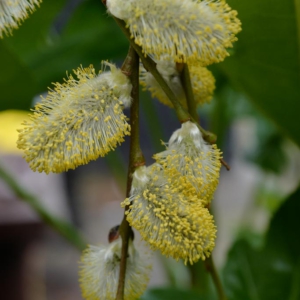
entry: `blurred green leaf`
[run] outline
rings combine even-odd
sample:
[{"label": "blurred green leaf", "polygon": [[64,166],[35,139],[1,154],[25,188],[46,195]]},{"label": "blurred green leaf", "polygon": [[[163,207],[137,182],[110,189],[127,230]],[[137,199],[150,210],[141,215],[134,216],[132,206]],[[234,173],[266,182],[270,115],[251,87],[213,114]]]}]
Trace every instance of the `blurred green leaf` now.
[{"label": "blurred green leaf", "polygon": [[36,84],[31,71],[23,64],[15,54],[6,47],[3,41],[0,41],[0,63],[1,67],[0,76],[0,88],[1,92],[0,99],[0,110],[13,109],[29,109],[31,101],[35,95],[36,91]]},{"label": "blurred green leaf", "polygon": [[255,117],[257,126],[256,132],[257,140],[257,144],[250,149],[247,154],[247,159],[259,165],[263,170],[267,172],[271,172],[279,174],[282,172],[288,161],[284,148],[285,140],[284,136],[279,132],[276,129],[271,123],[256,115]]},{"label": "blurred green leaf", "polygon": [[235,85],[245,91],[251,100],[289,136],[300,146],[299,116],[300,106],[299,98],[300,94],[300,39],[299,41],[300,23],[299,18],[300,2],[289,0],[285,1],[261,0],[244,1],[238,0],[228,0],[228,3],[232,8],[237,10],[243,25],[243,30],[238,36],[239,40],[235,44],[236,49],[234,54],[219,65]]},{"label": "blurred green leaf", "polygon": [[49,44],[49,29],[55,16],[61,8],[65,0],[55,1],[45,0],[37,10],[21,25],[19,29],[13,31],[13,36],[6,37],[0,41],[0,62],[1,66],[0,75],[0,86],[1,90],[0,103],[0,110],[11,109],[29,109],[31,105],[34,96],[46,89],[46,86],[40,90],[37,85],[38,74],[36,74],[30,63],[33,58],[37,57],[39,52]]},{"label": "blurred green leaf", "polygon": [[217,298],[216,289],[215,285],[214,284],[210,273],[208,272],[207,267],[203,261],[202,260],[192,265],[188,265],[187,268],[189,269],[191,278],[191,285],[192,289],[198,293],[205,299],[212,297],[212,299],[213,299]]},{"label": "blurred green leaf", "polygon": [[196,292],[188,290],[184,290],[172,288],[155,288],[157,289],[152,289],[145,292],[145,294],[139,299],[144,300],[211,300],[214,298],[207,297],[203,297]]},{"label": "blurred green leaf", "polygon": [[[269,249],[276,249],[276,251],[287,257],[291,260],[293,264],[299,264],[300,260],[300,216],[299,218],[300,210],[300,187],[296,192],[291,195],[283,204],[277,212],[271,222],[268,234],[266,240],[266,247]],[[300,286],[300,280],[299,283]]]},{"label": "blurred green leaf", "polygon": [[20,58],[24,62],[30,65],[30,62],[40,55],[43,49],[48,47],[53,43],[53,39],[51,36],[51,31],[50,29],[56,17],[62,8],[66,1],[67,0],[58,0],[54,1],[50,0],[43,0],[39,8],[24,21],[18,30],[13,30],[13,36],[9,37],[5,37],[4,41]]},{"label": "blurred green leaf", "polygon": [[37,82],[36,93],[40,93],[47,90],[51,83],[57,81],[62,82],[66,76],[66,72],[71,73],[73,69],[78,68],[80,65],[87,66],[93,63],[97,71],[101,68],[100,64],[102,60],[113,60],[124,59],[127,53],[128,47],[128,42],[113,20],[107,14],[104,6],[101,1],[93,0],[84,1],[68,19],[69,15],[65,15],[66,21],[66,25],[61,34],[55,31],[53,26],[66,1],[62,0],[56,1],[44,0],[40,8],[30,16],[18,30],[14,32],[12,37],[5,38],[4,42],[19,58],[31,71]]},{"label": "blurred green leaf", "polygon": [[83,3],[75,12],[70,19],[66,27],[63,31],[61,36],[53,37],[52,42],[41,50],[38,54],[30,60],[29,64],[37,76],[40,87],[45,89],[54,81],[62,81],[63,77],[66,77],[66,71],[70,72],[82,64],[85,67],[91,64],[95,65],[96,70],[100,69],[102,60],[121,60],[125,58],[128,50],[128,43],[121,31],[117,26],[112,18],[107,15],[104,7],[101,1],[93,0],[88,0]]},{"label": "blurred green leaf", "polygon": [[300,241],[299,237],[300,225],[299,211],[300,213],[300,188],[290,196],[277,212],[271,221],[269,230],[267,234],[265,246],[261,249],[253,249],[246,241],[237,241],[230,251],[227,263],[224,269],[224,279],[228,297],[229,300],[254,300],[258,299],[269,300],[279,299],[300,300]]}]

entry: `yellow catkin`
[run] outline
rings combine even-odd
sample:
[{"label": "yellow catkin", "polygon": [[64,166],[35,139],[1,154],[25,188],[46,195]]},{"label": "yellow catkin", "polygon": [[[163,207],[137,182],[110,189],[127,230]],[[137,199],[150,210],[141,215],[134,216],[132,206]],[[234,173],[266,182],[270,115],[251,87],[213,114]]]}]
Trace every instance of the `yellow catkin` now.
[{"label": "yellow catkin", "polygon": [[108,11],[113,15],[125,21],[136,44],[142,47],[145,55],[152,55],[159,59],[167,55],[177,62],[184,62],[198,60],[203,66],[224,60],[229,54],[226,49],[232,47],[233,42],[237,40],[236,35],[241,29],[241,23],[237,16],[237,12],[231,9],[224,0],[142,0],[132,0],[128,1],[124,4],[124,0],[107,0]]},{"label": "yellow catkin", "polygon": [[34,12],[36,8],[43,0],[1,0],[0,3],[0,38],[3,38],[3,34],[8,35],[12,33],[12,30],[18,28],[22,21],[28,18],[30,13]]},{"label": "yellow catkin", "polygon": [[196,125],[189,121],[182,124],[182,127],[173,133],[165,151],[155,154],[154,158],[164,169],[166,176],[173,177],[178,177],[191,183],[195,188],[199,198],[203,205],[209,204],[218,185],[221,165],[220,159],[222,158],[222,152],[214,145],[207,144],[203,139],[200,131]]},{"label": "yellow catkin", "polygon": [[[194,99],[197,105],[202,105],[211,101],[215,87],[215,79],[213,75],[206,67],[202,67],[197,61],[193,63],[188,63],[190,74],[194,97]],[[187,104],[185,95],[180,79],[180,75],[176,68],[176,63],[170,60],[164,60],[160,61],[157,61],[157,68],[182,105],[187,109]],[[150,91],[153,98],[157,98],[160,102],[172,108],[173,106],[171,102],[151,73],[146,71],[143,67],[141,67],[140,78],[140,84]]]},{"label": "yellow catkin", "polygon": [[124,136],[130,134],[130,127],[122,108],[130,106],[131,98],[130,99],[131,85],[127,77],[113,65],[109,64],[111,70],[97,75],[93,66],[86,68],[81,67],[74,71],[77,80],[71,74],[63,84],[55,83],[54,90],[50,90],[47,97],[35,106],[28,122],[23,123],[24,127],[20,131],[17,143],[18,148],[24,150],[24,157],[29,164],[32,170],[46,173],[53,172],[57,173],[72,169],[105,155],[110,151],[115,149],[117,145],[124,141]]},{"label": "yellow catkin", "polygon": [[195,189],[186,182],[182,184],[174,178],[170,180],[166,177],[162,168],[157,164],[147,167],[141,167],[134,173],[133,184],[130,197],[123,202],[122,206],[130,205],[127,214],[127,219],[130,224],[139,231],[143,239],[148,242],[151,248],[155,250],[160,250],[163,255],[170,256],[177,260],[181,259],[192,264],[209,256],[215,244],[216,230],[212,216],[207,209],[203,207],[197,197]]},{"label": "yellow catkin", "polygon": [[[107,246],[102,245],[98,246],[90,246],[83,252],[80,263],[79,279],[83,298],[86,300],[113,300],[116,298],[120,268],[121,248],[122,244],[121,237]],[[134,246],[132,241],[129,241],[128,255],[127,259],[125,279],[124,300],[132,300],[139,299],[146,289],[149,279],[149,275],[151,271],[151,264],[150,264],[147,256],[143,253],[139,253]]]}]

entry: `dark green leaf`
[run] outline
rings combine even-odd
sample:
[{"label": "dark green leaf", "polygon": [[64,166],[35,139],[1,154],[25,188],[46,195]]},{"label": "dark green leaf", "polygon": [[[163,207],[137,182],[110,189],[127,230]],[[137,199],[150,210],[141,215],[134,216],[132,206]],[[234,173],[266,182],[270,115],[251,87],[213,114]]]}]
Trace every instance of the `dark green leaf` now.
[{"label": "dark green leaf", "polygon": [[128,47],[128,42],[112,19],[107,14],[104,6],[101,1],[93,0],[84,1],[71,16],[61,34],[55,33],[53,25],[66,1],[62,0],[56,1],[44,0],[40,7],[18,30],[14,32],[14,36],[5,39],[5,43],[9,46],[32,71],[35,76],[38,86],[37,94],[47,90],[51,83],[57,81],[62,82],[66,76],[66,72],[70,73],[81,64],[86,67],[92,63],[98,71],[99,70],[101,61],[106,60],[124,59],[127,53]]},{"label": "dark green leaf", "polygon": [[6,47],[3,41],[0,41],[0,63],[1,67],[0,76],[0,88],[1,92],[0,97],[0,110],[11,109],[29,109],[32,100],[36,92],[36,88],[34,79],[31,72],[19,59],[12,51]]},{"label": "dark green leaf", "polygon": [[257,0],[245,1],[237,0],[228,0],[229,5],[238,11],[241,20],[243,25],[243,30],[238,36],[239,40],[236,43],[236,48],[234,54],[219,65],[237,87],[243,89],[252,101],[287,134],[300,146],[300,137],[298,112],[300,111],[300,48],[299,31],[300,33],[299,18],[300,2],[289,0],[285,1],[263,0],[265,1]]},{"label": "dark green leaf", "polygon": [[224,270],[224,278],[229,300],[273,300],[275,299],[300,300],[300,242],[299,238],[300,232],[300,220],[299,216],[300,208],[300,187],[295,193],[290,196],[277,212],[271,221],[270,228],[267,234],[265,246],[261,249],[254,249],[245,241],[237,241],[229,253],[228,260]]},{"label": "dark green leaf", "polygon": [[62,81],[62,77],[66,77],[66,72],[71,73],[73,69],[78,68],[81,64],[85,67],[91,64],[95,65],[96,71],[100,69],[102,60],[121,60],[125,58],[128,48],[128,43],[121,31],[117,26],[112,18],[107,15],[101,1],[94,0],[90,0],[84,2],[77,10],[71,18],[61,36],[57,36],[47,47],[43,47],[37,55],[31,59],[29,63],[31,67],[37,75],[40,87],[45,89],[54,81]]},{"label": "dark green leaf", "polygon": [[51,28],[56,17],[62,8],[66,1],[67,0],[58,0],[54,1],[50,0],[43,0],[40,6],[34,13],[29,15],[29,18],[24,21],[18,30],[13,30],[13,36],[4,38],[4,42],[19,56],[21,60],[28,64],[38,56],[39,56],[43,49],[49,47],[54,43],[53,38],[51,35]]},{"label": "dark green leaf", "polygon": [[201,296],[196,292],[188,290],[184,290],[172,288],[156,288],[158,289],[153,289],[146,291],[146,292],[141,298],[141,300],[212,300],[212,298],[207,297],[203,297]]},{"label": "dark green leaf", "polygon": [[252,152],[248,152],[247,159],[259,165],[264,171],[268,172],[272,172],[280,174],[283,169],[286,165],[287,161],[287,157],[284,148],[284,144],[285,140],[282,134],[281,134],[268,122],[260,118],[256,118],[257,126],[256,134],[257,136],[257,143],[252,149],[248,149]]},{"label": "dark green leaf", "polygon": [[295,264],[299,263],[300,255],[300,216],[299,218],[300,210],[300,188],[295,193],[290,196],[283,204],[277,212],[271,222],[269,231],[267,235],[266,246],[269,249],[275,249],[286,256]]}]

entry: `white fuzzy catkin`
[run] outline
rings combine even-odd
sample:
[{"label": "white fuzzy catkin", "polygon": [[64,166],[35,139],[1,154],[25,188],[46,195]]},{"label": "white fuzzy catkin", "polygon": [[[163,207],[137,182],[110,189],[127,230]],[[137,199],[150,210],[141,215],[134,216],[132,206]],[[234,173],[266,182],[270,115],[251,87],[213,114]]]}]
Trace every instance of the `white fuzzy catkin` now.
[{"label": "white fuzzy catkin", "polygon": [[210,202],[218,184],[221,165],[220,159],[222,158],[222,154],[215,144],[211,145],[205,142],[199,129],[194,123],[189,121],[182,124],[182,127],[173,133],[167,145],[167,149],[164,151],[154,155],[155,160],[163,167],[167,175],[172,177],[181,176],[185,177],[195,188],[202,203],[206,205]]},{"label": "white fuzzy catkin", "polygon": [[74,71],[77,79],[70,75],[63,84],[56,83],[54,90],[50,90],[47,97],[35,106],[29,122],[24,122],[17,143],[18,148],[24,150],[24,157],[29,164],[32,170],[46,173],[53,172],[57,173],[72,169],[105,155],[110,151],[115,149],[117,145],[124,141],[124,136],[130,134],[130,126],[127,122],[127,118],[123,112],[124,107],[129,107],[131,103],[131,85],[128,78],[118,69],[114,65],[106,63],[112,69],[97,75],[93,66],[86,68],[81,67]]},{"label": "white fuzzy catkin", "polygon": [[[115,300],[118,286],[122,241],[120,237],[107,246],[102,245],[98,246],[91,246],[83,252],[80,263],[79,279],[83,297],[86,300]],[[130,239],[129,244],[126,267],[124,297],[125,300],[133,300],[138,299],[142,295],[146,288],[148,283],[151,270],[151,264],[150,264],[147,256],[143,253],[139,253]]]},{"label": "white fuzzy catkin", "polygon": [[168,178],[164,173],[163,169],[157,163],[148,167],[139,167],[134,173],[130,197],[122,203],[122,207],[129,206],[129,210],[126,212],[128,223],[139,231],[143,239],[147,242],[153,250],[160,250],[163,255],[170,256],[177,260],[181,259],[192,264],[209,256],[215,244],[216,230],[212,216],[206,208],[204,208],[198,198],[194,188],[186,181],[184,181],[180,178]]},{"label": "white fuzzy catkin", "polygon": [[108,10],[112,15],[125,21],[136,44],[142,47],[145,55],[152,55],[159,59],[164,56],[169,56],[174,60],[178,62],[186,62],[189,60],[199,60],[203,66],[216,62],[219,62],[229,55],[226,49],[232,47],[232,43],[238,39],[234,36],[241,30],[241,23],[237,17],[237,12],[231,9],[224,0],[129,0],[125,1],[121,0],[107,0],[107,4]]}]

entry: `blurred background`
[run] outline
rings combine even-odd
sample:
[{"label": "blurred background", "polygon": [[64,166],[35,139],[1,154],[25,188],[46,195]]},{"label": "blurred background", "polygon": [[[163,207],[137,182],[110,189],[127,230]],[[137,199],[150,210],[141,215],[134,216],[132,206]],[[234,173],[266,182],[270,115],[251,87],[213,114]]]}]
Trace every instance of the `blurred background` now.
[{"label": "blurred background", "polygon": [[[300,120],[298,115],[300,111],[300,4],[291,0],[256,0],[248,1],[228,0],[229,5],[238,11],[243,27],[230,57],[222,63],[209,67],[216,78],[216,93],[211,103],[199,108],[201,126],[218,135],[218,144],[231,168],[229,172],[222,168],[219,186],[211,207],[218,229],[218,237],[213,255],[229,299],[248,300],[300,299],[300,192],[298,188],[300,179]],[[107,243],[107,231],[122,220],[123,212],[119,203],[124,200],[129,149],[128,139],[114,152],[103,158],[63,174],[42,174],[32,172],[16,147],[17,131],[30,109],[53,82],[60,81],[81,64],[85,67],[91,64],[99,71],[102,59],[121,64],[127,53],[128,43],[99,0],[44,0],[40,7],[13,35],[0,41],[0,164],[20,187],[39,201],[27,203],[0,169],[0,280],[1,300],[82,300],[78,283],[78,263],[80,253],[75,246],[44,223],[37,214],[42,208],[63,222],[62,233],[69,224],[77,228],[89,244]],[[217,299],[216,292],[202,262],[189,267],[155,253],[153,271],[149,287],[142,300],[178,299]],[[149,93],[141,91],[141,144],[148,164],[152,163],[152,155],[164,149],[160,141],[167,141],[174,130],[180,126],[173,111],[150,97]]]}]

